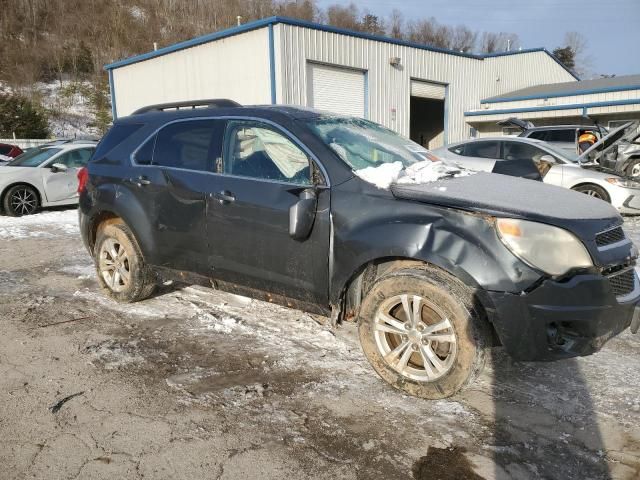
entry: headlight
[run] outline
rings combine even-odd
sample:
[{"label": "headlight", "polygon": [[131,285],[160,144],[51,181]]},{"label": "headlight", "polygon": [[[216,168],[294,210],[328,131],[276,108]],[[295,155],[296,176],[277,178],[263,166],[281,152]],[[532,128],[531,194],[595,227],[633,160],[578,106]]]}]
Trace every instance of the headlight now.
[{"label": "headlight", "polygon": [[640,189],[640,182],[635,181],[622,178],[618,177],[611,177],[604,179],[609,183],[618,186],[628,188],[636,189]]},{"label": "headlight", "polygon": [[535,222],[513,219],[497,219],[496,224],[500,239],[512,253],[529,265],[553,276],[559,276],[574,268],[593,266],[591,258],[583,243],[571,233],[563,229]]}]

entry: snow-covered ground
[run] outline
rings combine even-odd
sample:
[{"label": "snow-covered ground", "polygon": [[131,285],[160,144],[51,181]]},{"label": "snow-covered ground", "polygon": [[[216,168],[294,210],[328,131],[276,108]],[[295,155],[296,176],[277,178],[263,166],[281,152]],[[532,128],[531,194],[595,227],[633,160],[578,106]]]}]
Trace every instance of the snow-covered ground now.
[{"label": "snow-covered ground", "polygon": [[[92,262],[80,242],[75,208],[20,218],[0,217],[0,316],[4,329],[0,341],[0,392],[10,392],[0,412],[0,434],[19,447],[9,461],[4,458],[0,439],[0,468],[24,456],[26,465],[14,478],[29,477],[30,444],[49,445],[58,434],[83,439],[78,448],[60,448],[64,454],[42,458],[50,479],[77,456],[88,459],[109,458],[100,468],[123,468],[132,460],[151,478],[174,467],[172,476],[208,477],[217,468],[194,450],[202,442],[217,439],[207,452],[225,452],[224,471],[231,471],[230,460],[249,451],[263,452],[246,460],[242,472],[264,472],[264,478],[411,478],[468,478],[501,479],[575,478],[636,480],[640,471],[640,336],[625,332],[594,356],[546,364],[516,363],[497,350],[484,373],[466,392],[451,399],[429,402],[403,395],[380,381],[363,357],[352,323],[331,331],[306,313],[205,288],[167,286],[154,298],[132,305],[117,304],[104,295],[96,283]],[[76,392],[86,392],[66,405],[56,423],[36,413],[57,398]],[[640,219],[626,219],[626,233],[640,241]],[[110,478],[140,478],[121,469]],[[182,441],[189,441],[186,451],[172,451]],[[458,476],[441,476],[443,465]],[[434,475],[417,476],[422,467]],[[281,473],[286,464],[294,470]]]},{"label": "snow-covered ground", "polygon": [[[61,82],[57,81],[49,83],[38,83],[34,87],[42,97],[43,105],[52,112],[49,121],[49,125],[53,138],[84,138],[98,135],[96,128],[89,125],[94,121],[89,100],[79,91],[74,91],[74,83],[66,79]],[[90,87],[89,82],[84,82],[81,86]]]}]

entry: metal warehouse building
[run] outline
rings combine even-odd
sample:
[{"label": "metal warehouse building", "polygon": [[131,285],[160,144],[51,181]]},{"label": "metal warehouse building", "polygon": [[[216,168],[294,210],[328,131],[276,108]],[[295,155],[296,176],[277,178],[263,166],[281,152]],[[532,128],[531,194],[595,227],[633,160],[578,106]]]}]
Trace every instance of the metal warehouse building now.
[{"label": "metal warehouse building", "polygon": [[480,108],[465,112],[466,122],[477,128],[481,135],[491,135],[501,132],[496,122],[513,116],[528,120],[537,125],[584,124],[586,116],[604,126],[614,128],[630,120],[640,120],[640,75],[631,75],[618,77],[563,83],[557,83],[534,86],[485,99],[480,102]]},{"label": "metal warehouse building", "polygon": [[294,104],[367,118],[382,124],[431,148],[468,137],[472,129],[464,113],[481,108],[481,100],[536,85],[575,81],[576,77],[566,69],[545,48],[481,56],[439,49],[384,37],[375,36],[287,18],[273,17],[201,37],[107,65],[111,88],[114,117],[128,115],[140,107],[156,103],[213,98],[228,98],[244,104]]}]

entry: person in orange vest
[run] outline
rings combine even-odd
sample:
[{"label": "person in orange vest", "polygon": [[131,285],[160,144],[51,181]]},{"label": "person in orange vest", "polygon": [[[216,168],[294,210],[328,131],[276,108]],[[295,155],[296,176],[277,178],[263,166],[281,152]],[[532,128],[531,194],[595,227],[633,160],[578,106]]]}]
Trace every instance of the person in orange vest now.
[{"label": "person in orange vest", "polygon": [[581,154],[593,146],[598,140],[596,136],[593,132],[589,131],[584,131],[579,137],[578,141],[579,153]]}]

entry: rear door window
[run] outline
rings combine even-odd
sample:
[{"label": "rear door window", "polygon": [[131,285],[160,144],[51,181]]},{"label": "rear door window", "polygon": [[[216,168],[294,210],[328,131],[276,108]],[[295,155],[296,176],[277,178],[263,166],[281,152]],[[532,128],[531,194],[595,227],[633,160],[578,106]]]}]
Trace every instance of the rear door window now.
[{"label": "rear door window", "polygon": [[503,158],[506,160],[531,160],[538,161],[540,157],[548,154],[545,151],[535,146],[522,142],[508,141],[510,142],[504,142],[504,153]]},{"label": "rear door window", "polygon": [[500,142],[496,141],[481,141],[479,142],[471,142],[466,144],[464,151],[464,156],[473,157],[493,159],[500,159]]},{"label": "rear door window", "polygon": [[0,155],[6,155],[10,153],[12,149],[12,147],[10,146],[6,146],[0,145]]},{"label": "rear door window", "polygon": [[[158,132],[153,151],[152,164],[160,166],[199,171],[215,172],[215,166],[221,155],[225,124],[224,120],[209,119],[205,120],[193,120],[173,123],[168,125]],[[136,159],[139,163],[138,158],[142,151],[147,145],[136,154]]]}]

